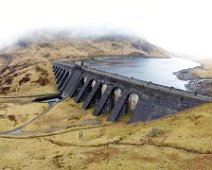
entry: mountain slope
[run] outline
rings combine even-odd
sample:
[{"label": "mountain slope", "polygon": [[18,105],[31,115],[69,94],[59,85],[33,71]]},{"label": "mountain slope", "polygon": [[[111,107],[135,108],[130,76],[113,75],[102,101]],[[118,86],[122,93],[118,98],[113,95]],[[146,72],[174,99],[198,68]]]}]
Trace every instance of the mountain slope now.
[{"label": "mountain slope", "polygon": [[71,36],[67,33],[37,32],[21,39],[11,47],[5,49],[0,52],[1,60],[1,66],[7,66],[0,68],[0,94],[6,95],[11,94],[11,95],[23,93],[39,93],[52,92],[56,90],[54,84],[54,78],[52,73],[50,61],[55,60],[73,60],[90,57],[112,55],[132,55],[150,57],[167,57],[168,53],[164,50],[142,39],[136,37],[124,35],[118,35],[114,34],[95,37],[81,37]]}]

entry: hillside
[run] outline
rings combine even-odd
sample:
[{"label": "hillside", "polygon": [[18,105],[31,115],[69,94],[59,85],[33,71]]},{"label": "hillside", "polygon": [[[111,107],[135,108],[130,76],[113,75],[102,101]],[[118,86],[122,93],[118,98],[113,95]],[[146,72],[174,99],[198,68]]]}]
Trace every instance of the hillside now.
[{"label": "hillside", "polygon": [[11,47],[5,49],[0,52],[0,95],[16,95],[21,94],[54,92],[56,90],[50,62],[57,59],[64,60],[74,60],[82,58],[110,55],[133,55],[150,57],[167,57],[168,53],[157,46],[151,44],[145,40],[136,37],[123,35],[107,35],[99,37],[74,37],[70,36],[66,33],[60,33],[38,32],[21,39]]}]

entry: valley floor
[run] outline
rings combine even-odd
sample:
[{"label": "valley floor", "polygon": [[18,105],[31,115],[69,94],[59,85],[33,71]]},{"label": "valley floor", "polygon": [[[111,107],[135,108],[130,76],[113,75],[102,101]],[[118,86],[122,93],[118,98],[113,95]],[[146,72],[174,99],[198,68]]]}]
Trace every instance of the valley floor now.
[{"label": "valley floor", "polygon": [[[71,99],[67,99],[54,105],[49,106],[44,103],[32,103],[30,99],[22,99],[17,102],[1,99],[0,104],[0,131],[5,131],[14,129],[21,126],[19,134],[0,134],[0,169],[195,169],[212,169],[212,127],[210,126],[212,119],[212,103],[204,104],[198,107],[153,121],[150,122],[127,124],[130,114],[125,116],[115,123],[106,122],[107,114],[96,117],[91,114],[92,109],[86,110],[81,109],[81,104],[77,104]],[[31,123],[25,125],[26,121]]]}]

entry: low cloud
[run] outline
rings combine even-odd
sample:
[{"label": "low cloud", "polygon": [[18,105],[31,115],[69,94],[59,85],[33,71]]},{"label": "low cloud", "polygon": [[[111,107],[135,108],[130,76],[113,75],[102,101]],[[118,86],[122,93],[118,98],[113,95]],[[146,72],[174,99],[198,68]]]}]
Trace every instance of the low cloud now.
[{"label": "low cloud", "polygon": [[60,31],[69,30],[73,36],[94,36],[103,35],[112,32],[119,34],[121,33],[146,37],[145,38],[149,41],[170,51],[182,54],[192,55],[202,57],[212,57],[211,43],[212,35],[212,25],[210,22],[212,14],[211,5],[211,0],[198,1],[188,0],[187,1],[181,0],[162,0],[158,1],[154,0],[128,0],[124,1],[118,0],[91,0],[87,1],[81,0],[76,1],[74,0],[21,0],[17,1],[11,0],[1,1],[0,19],[1,23],[0,30],[0,47],[11,44],[26,35],[38,30]]}]

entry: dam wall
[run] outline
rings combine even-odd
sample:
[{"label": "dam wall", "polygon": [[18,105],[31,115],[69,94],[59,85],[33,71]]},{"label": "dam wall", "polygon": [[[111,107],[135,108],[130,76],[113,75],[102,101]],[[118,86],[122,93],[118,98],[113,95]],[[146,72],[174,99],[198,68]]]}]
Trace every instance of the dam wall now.
[{"label": "dam wall", "polygon": [[62,98],[73,97],[76,103],[83,102],[83,108],[86,109],[94,107],[93,115],[98,116],[105,113],[109,113],[107,120],[112,122],[122,118],[124,116],[129,115],[129,122],[149,121],[155,119],[187,109],[205,103],[212,101],[210,97],[203,96],[185,91],[176,89],[172,87],[168,87],[148,82],[114,74],[89,68],[80,61],[72,62],[67,63],[59,62],[53,62],[53,69],[56,80],[58,90]]}]

